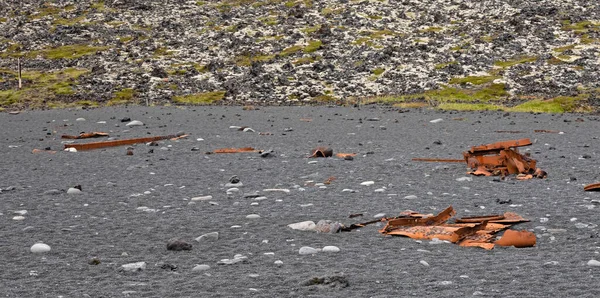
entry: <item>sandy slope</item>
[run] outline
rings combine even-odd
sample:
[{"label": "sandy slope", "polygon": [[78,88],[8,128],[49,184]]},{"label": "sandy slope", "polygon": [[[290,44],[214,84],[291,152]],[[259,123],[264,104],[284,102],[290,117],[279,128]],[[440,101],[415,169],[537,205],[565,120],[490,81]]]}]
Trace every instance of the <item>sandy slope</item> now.
[{"label": "sandy slope", "polygon": [[[437,297],[483,295],[494,297],[597,297],[598,268],[585,265],[590,259],[598,259],[598,206],[591,200],[600,200],[598,193],[584,193],[583,185],[598,181],[598,134],[600,123],[596,116],[481,113],[447,113],[413,110],[406,112],[380,107],[364,107],[360,109],[316,107],[266,108],[244,112],[241,107],[137,108],[123,109],[32,111],[17,115],[0,114],[0,174],[0,261],[3,265],[0,276],[3,297],[223,297],[246,296],[269,297],[397,297],[428,295]],[[489,251],[446,244],[434,245],[405,238],[382,237],[374,226],[350,233],[322,234],[290,230],[286,225],[297,221],[327,219],[349,223],[371,219],[377,212],[392,215],[407,209],[435,213],[452,204],[460,216],[491,214],[514,211],[533,221],[516,227],[536,231],[539,246],[527,249],[499,248]],[[494,182],[492,178],[475,178],[468,183],[455,180],[466,175],[464,165],[410,162],[412,157],[435,157],[458,158],[468,146],[508,139],[529,137],[536,143],[528,149],[550,176],[544,180]],[[192,135],[187,140],[160,142],[160,147],[135,146],[134,156],[127,156],[125,147],[76,153],[30,154],[33,148],[61,149],[60,134],[76,134],[83,131],[106,131],[119,138],[166,134],[184,131]],[[308,152],[317,145],[329,145],[337,152],[360,153],[352,162],[329,157],[309,165]],[[275,150],[277,157],[264,159],[255,154],[205,155],[215,148],[245,146]],[[349,287],[341,288],[306,286],[302,283],[316,276],[345,276]],[[225,185],[233,174],[242,181],[241,193],[258,192],[268,198],[259,202],[236,193],[228,197]],[[301,246],[319,247],[337,245],[342,252],[307,256],[297,254]],[[177,237],[194,244],[192,251],[174,252],[165,250],[168,239]],[[66,189],[79,183],[83,187],[82,195],[43,195],[48,189]],[[148,268],[140,272],[125,272],[120,269],[122,264],[145,261]],[[33,255],[28,248],[39,241],[52,246],[52,252]],[[212,231],[221,233],[219,241],[198,243],[193,238]],[[237,254],[248,256],[247,262],[220,266],[217,262]],[[233,130],[230,125],[249,126],[259,132],[272,132],[271,137]],[[127,128],[119,120],[126,117],[143,121],[147,126]],[[325,189],[305,184],[310,180],[319,183],[331,176],[338,178]],[[191,197],[211,194],[216,205],[203,201],[189,205]],[[534,134],[533,129],[561,130],[564,134]],[[17,210],[28,210],[23,221],[12,220]],[[191,271],[196,264],[207,264],[212,268],[202,272]],[[289,188],[289,193],[262,191],[268,188]],[[495,130],[521,130],[520,134],[500,134]],[[351,213],[365,213],[362,219],[348,219]],[[102,262],[98,265],[87,264],[94,256]],[[512,199],[513,207],[495,201]],[[366,180],[376,181],[374,186],[360,186]],[[246,219],[248,214],[260,214],[260,219]],[[162,269],[163,265],[176,265],[178,270]],[[440,124],[428,122],[437,118],[445,119]],[[141,205],[157,212],[139,211]],[[418,199],[403,199],[408,195],[416,195]],[[348,187],[356,193],[341,192]],[[430,267],[418,263],[424,259]],[[385,187],[385,192],[373,191]]]}]

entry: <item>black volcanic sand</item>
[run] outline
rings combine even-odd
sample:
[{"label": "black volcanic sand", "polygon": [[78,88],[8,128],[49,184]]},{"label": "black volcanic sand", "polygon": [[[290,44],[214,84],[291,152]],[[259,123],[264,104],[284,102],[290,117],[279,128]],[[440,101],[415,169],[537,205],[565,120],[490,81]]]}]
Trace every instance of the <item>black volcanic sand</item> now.
[{"label": "black volcanic sand", "polygon": [[[586,265],[591,259],[600,259],[597,223],[600,193],[582,191],[584,185],[600,181],[598,158],[600,123],[598,116],[570,114],[564,115],[505,114],[498,112],[457,113],[415,110],[403,111],[386,107],[370,106],[360,108],[324,107],[270,107],[247,111],[239,107],[146,108],[142,107],[83,110],[30,111],[15,115],[0,113],[1,140],[0,221],[0,295],[8,297],[225,297],[249,296],[268,297],[399,297],[428,295],[436,297],[483,295],[494,297],[598,297],[600,268]],[[370,220],[380,212],[392,217],[405,209],[434,214],[451,205],[457,210],[458,217],[516,212],[532,221],[514,227],[535,231],[538,240],[536,248],[496,248],[490,251],[381,235],[376,224],[350,233],[325,234],[292,230],[286,226],[299,221],[329,219],[347,224]],[[473,177],[472,181],[456,181],[467,174],[465,164],[411,162],[414,157],[460,158],[470,146],[518,138],[530,138],[535,144],[525,148],[549,175],[547,179],[495,181],[494,177]],[[136,144],[132,156],[126,155],[127,146],[74,153],[63,152],[60,135],[101,130],[118,139],[186,132],[191,137],[177,141],[160,141],[158,147]],[[204,153],[221,147],[246,147],[275,150],[275,158],[261,158],[258,153],[210,155]],[[335,152],[354,152],[359,154],[351,161],[335,158],[306,159],[311,149],[317,146],[331,146]],[[340,252],[299,255],[300,246],[319,248],[329,245],[339,246]],[[167,242],[175,237],[193,244],[192,251],[167,251]],[[243,184],[239,193],[227,196],[229,178],[236,174]],[[137,272],[122,271],[121,264],[146,261],[147,269]],[[308,285],[314,277],[339,277],[341,284]],[[219,241],[196,243],[195,238],[208,232],[219,232]],[[33,254],[29,248],[38,241],[53,247],[49,253]],[[248,257],[246,261],[231,265],[217,265],[220,259],[231,259],[237,253]],[[125,127],[124,117],[145,122],[144,127]],[[213,195],[212,204],[205,200],[189,204],[192,196]],[[338,178],[324,189],[306,182],[322,183],[330,176]],[[84,193],[70,196],[65,190],[78,184]],[[242,196],[255,191],[268,198],[260,201]],[[23,221],[12,220],[17,210],[28,210]],[[252,127],[255,133],[230,129],[234,125]],[[34,154],[30,151],[48,147],[59,152]],[[207,271],[191,271],[197,263],[211,266]],[[534,133],[535,129],[559,130],[565,133]],[[289,189],[290,193],[262,191],[269,188]],[[64,192],[55,195],[43,194],[53,188]],[[361,181],[376,181],[373,186],[360,186]],[[352,213],[364,213],[363,218],[347,218]],[[498,130],[523,131],[519,133],[497,133]],[[248,214],[259,214],[259,219],[246,219]],[[157,212],[137,209],[144,206]],[[89,264],[94,257],[101,263]],[[440,117],[443,122],[429,123]],[[512,200],[508,205],[496,202]],[[354,188],[355,193],[341,191]]]}]

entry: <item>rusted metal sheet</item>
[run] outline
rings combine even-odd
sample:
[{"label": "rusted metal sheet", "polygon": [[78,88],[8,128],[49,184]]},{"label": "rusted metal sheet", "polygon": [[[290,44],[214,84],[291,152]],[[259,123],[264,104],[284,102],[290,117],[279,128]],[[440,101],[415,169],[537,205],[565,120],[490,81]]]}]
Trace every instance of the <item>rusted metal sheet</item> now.
[{"label": "rusted metal sheet", "polygon": [[311,151],[311,156],[310,154],[309,158],[326,157],[330,157],[333,156],[333,149],[328,147],[317,147]]},{"label": "rusted metal sheet", "polygon": [[81,133],[81,134],[77,136],[71,135],[62,135],[61,138],[64,139],[80,139],[93,138],[104,137],[108,137],[109,135],[108,133],[100,132],[91,132],[89,133]]},{"label": "rusted metal sheet", "polygon": [[442,240],[451,242],[466,247],[478,247],[486,249],[490,249],[494,248],[495,244],[507,246],[523,247],[527,247],[535,245],[535,234],[527,232],[520,232],[516,234],[509,232],[505,240],[498,243],[498,241],[494,242],[496,233],[500,232],[508,228],[513,224],[528,221],[528,220],[513,212],[507,212],[502,215],[494,215],[467,217],[457,219],[453,224],[447,223],[456,213],[453,208],[450,206],[435,216],[428,216],[412,212],[403,213],[400,217],[392,218],[386,218],[360,224],[353,225],[342,230],[346,231],[373,223],[385,221],[387,225],[378,232],[386,235],[403,236],[415,239],[426,239],[431,240],[435,238]]},{"label": "rusted metal sheet", "polygon": [[561,133],[560,131],[554,130],[545,130],[541,129],[543,130],[534,130],[534,132],[539,133]]},{"label": "rusted metal sheet", "polygon": [[77,151],[88,150],[119,146],[128,145],[139,143],[146,143],[150,142],[163,140],[167,139],[176,138],[183,134],[179,134],[177,135],[158,136],[150,137],[138,138],[119,140],[110,141],[96,142],[81,144],[65,144],[64,147],[65,149],[70,148],[75,148]]},{"label": "rusted metal sheet", "polygon": [[587,185],[584,188],[585,191],[600,191],[600,182],[596,183],[595,183]]},{"label": "rusted metal sheet", "polygon": [[534,233],[527,231],[518,231],[509,229],[505,231],[502,237],[498,240],[493,243],[502,246],[513,246],[519,248],[527,247],[531,247],[536,245],[536,237]]},{"label": "rusted metal sheet", "polygon": [[220,153],[224,154],[233,153],[255,152],[258,152],[258,150],[257,150],[252,147],[244,147],[240,148],[223,148],[214,150],[213,153]]},{"label": "rusted metal sheet", "polygon": [[490,176],[523,175],[516,177],[521,180],[527,180],[535,177],[540,178],[547,178],[547,173],[537,167],[537,161],[526,155],[520,154],[516,148],[519,147],[533,145],[529,138],[505,141],[471,147],[468,151],[463,152],[463,159],[422,158],[413,158],[412,161],[439,162],[449,162],[466,163],[470,170],[466,173],[478,176]]},{"label": "rusted metal sheet", "polygon": [[466,161],[463,159],[450,159],[432,158],[414,158],[411,160],[415,161],[432,162],[450,162],[463,163]]},{"label": "rusted metal sheet", "polygon": [[358,154],[354,153],[338,153],[337,152],[336,157],[345,159],[346,158],[350,157],[354,157]]}]

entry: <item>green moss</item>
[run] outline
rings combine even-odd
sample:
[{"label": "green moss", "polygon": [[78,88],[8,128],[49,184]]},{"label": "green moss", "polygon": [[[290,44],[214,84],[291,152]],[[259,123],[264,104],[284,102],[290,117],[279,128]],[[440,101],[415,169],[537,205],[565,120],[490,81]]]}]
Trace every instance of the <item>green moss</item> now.
[{"label": "green moss", "polygon": [[376,20],[380,20],[384,17],[377,15],[369,15],[367,16],[369,19]]},{"label": "green moss", "polygon": [[325,17],[330,17],[334,15],[340,14],[343,12],[343,8],[335,9],[330,7],[326,7],[321,10],[321,15]]},{"label": "green moss", "polygon": [[83,101],[78,101],[74,103],[77,106],[96,107],[100,106],[99,105],[98,102],[87,100],[81,100]]},{"label": "green moss", "polygon": [[173,51],[168,50],[166,47],[160,47],[156,49],[153,54],[153,57],[158,58],[158,57],[169,56],[173,54]]},{"label": "green moss", "polygon": [[514,59],[503,61],[496,61],[493,65],[503,68],[509,68],[516,65],[521,64],[533,62],[537,61],[538,57],[534,57],[526,56],[527,57],[522,57]]},{"label": "green moss", "polygon": [[446,68],[451,65],[458,64],[458,62],[456,61],[449,61],[451,62],[437,64],[433,67],[437,70],[445,69]]},{"label": "green moss", "polygon": [[495,80],[501,78],[498,76],[468,76],[466,77],[458,78],[454,78],[450,79],[449,83],[452,84],[465,84],[469,83],[475,85],[480,85],[490,83],[494,81]]},{"label": "green moss", "polygon": [[133,37],[129,36],[123,36],[125,37],[121,37],[120,36],[119,41],[123,43],[127,43],[132,40],[133,40]]},{"label": "green moss", "polygon": [[29,53],[28,56],[34,56],[40,55],[45,58],[50,59],[75,59],[80,58],[84,56],[91,55],[95,54],[100,51],[103,51],[109,48],[105,46],[99,47],[92,46],[86,45],[68,45],[64,46],[59,47],[46,49]]},{"label": "green moss", "polygon": [[444,30],[445,29],[441,27],[431,26],[432,27],[427,27],[419,30],[419,32],[424,33],[436,33],[440,32]]},{"label": "green moss", "polygon": [[30,15],[28,19],[33,20],[41,19],[47,16],[53,16],[58,15],[61,11],[61,9],[57,7],[53,6],[49,3],[44,3],[43,7],[39,10],[37,14]]},{"label": "green moss", "polygon": [[562,30],[565,31],[571,31],[573,32],[583,34],[581,33],[596,32],[600,32],[600,23],[595,22],[591,21],[588,20],[576,23],[572,23],[568,20],[564,20],[562,23]]},{"label": "green moss", "polygon": [[321,25],[315,25],[315,26],[303,28],[304,29],[299,29],[303,32],[307,34],[311,34],[317,31],[321,28]]},{"label": "green moss", "polygon": [[505,108],[502,106],[492,104],[476,103],[442,103],[437,106],[438,109],[445,110],[468,111],[472,111],[493,110],[502,110]]},{"label": "green moss", "polygon": [[352,44],[359,45],[363,45],[370,46],[370,47],[374,45],[374,43],[371,39],[370,37],[361,37],[352,42]]},{"label": "green moss", "polygon": [[123,22],[124,21],[111,21],[107,23],[106,24],[112,27],[118,27],[127,23]]},{"label": "green moss", "polygon": [[293,62],[294,65],[298,65],[309,64],[319,60],[323,57],[319,56],[309,56],[307,57],[303,57],[298,59],[294,61]]},{"label": "green moss", "polygon": [[559,47],[553,49],[554,52],[561,53],[568,50],[571,50],[575,48],[575,44],[571,44],[573,45],[570,45]]},{"label": "green moss", "polygon": [[0,17],[0,23],[4,23],[7,22],[8,19],[5,17]]},{"label": "green moss", "polygon": [[270,17],[262,17],[258,19],[261,22],[265,25],[268,26],[273,26],[278,24],[278,20],[277,17],[273,16],[268,16]]},{"label": "green moss", "polygon": [[87,17],[84,15],[70,19],[62,18],[56,18],[53,22],[54,25],[71,26],[72,26],[79,23]]},{"label": "green moss", "polygon": [[294,1],[288,1],[284,3],[285,7],[290,8],[294,7],[295,6],[300,4],[298,3],[297,3]]},{"label": "green moss", "polygon": [[260,54],[258,55],[246,55],[236,56],[235,61],[236,65],[241,66],[249,66],[254,62],[267,62],[271,61],[275,59],[275,55],[268,55]]},{"label": "green moss", "polygon": [[126,88],[118,91],[113,94],[113,98],[108,101],[107,104],[108,106],[121,105],[128,104],[134,102],[134,99],[136,95],[136,91],[134,89],[130,88]]},{"label": "green moss", "polygon": [[[72,68],[68,68],[60,71],[49,72],[31,71],[25,71],[22,73],[23,83],[23,88],[19,90],[8,90],[0,91],[0,106],[37,107],[41,107],[46,105],[50,102],[58,100],[62,97],[74,94],[75,92],[73,88],[77,83],[77,78],[90,71],[84,69]],[[17,73],[10,70],[0,70],[0,74],[11,76],[16,79]]]},{"label": "green moss", "polygon": [[321,95],[320,95],[313,98],[315,101],[322,102],[330,102],[335,101],[338,99],[333,96],[325,94]]},{"label": "green moss", "polygon": [[207,3],[204,1],[198,1],[197,0],[196,5],[201,6],[203,6]]},{"label": "green moss", "polygon": [[588,95],[584,94],[574,97],[568,97],[562,96],[547,100],[543,100],[537,99],[532,100],[508,109],[509,111],[520,112],[530,112],[553,113],[576,112],[581,105],[583,101],[587,100]]},{"label": "green moss", "polygon": [[294,54],[303,50],[303,47],[299,45],[294,45],[296,46],[292,46],[285,49],[279,54],[282,56],[288,56]]},{"label": "green moss", "polygon": [[307,53],[311,53],[316,51],[320,49],[322,45],[322,42],[319,40],[311,40],[313,41],[309,41],[307,46],[304,48],[304,52]]},{"label": "green moss", "polygon": [[173,101],[176,103],[198,105],[211,104],[223,99],[225,95],[226,91],[216,91],[214,92],[209,92],[193,94],[189,95],[177,96],[173,97]]},{"label": "green moss", "polygon": [[492,42],[494,38],[492,36],[486,35],[487,36],[483,36],[482,35],[481,40],[485,42],[490,43]]},{"label": "green moss", "polygon": [[376,76],[380,76],[384,71],[385,73],[385,68],[378,68],[374,69],[370,72]]},{"label": "green moss", "polygon": [[105,5],[104,1],[98,1],[100,2],[93,3],[90,8],[95,10],[99,12],[105,11],[106,8]]}]

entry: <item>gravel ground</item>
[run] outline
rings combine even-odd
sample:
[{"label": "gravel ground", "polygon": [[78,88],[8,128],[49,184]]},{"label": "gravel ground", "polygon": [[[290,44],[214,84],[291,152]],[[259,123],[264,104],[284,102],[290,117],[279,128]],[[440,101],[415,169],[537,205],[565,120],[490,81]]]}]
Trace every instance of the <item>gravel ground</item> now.
[{"label": "gravel ground", "polygon": [[[266,297],[393,297],[432,295],[437,297],[481,295],[491,297],[598,297],[599,267],[587,265],[590,260],[599,259],[597,216],[599,193],[584,193],[583,186],[600,180],[598,170],[600,121],[597,116],[570,114],[565,115],[482,113],[444,113],[426,110],[400,110],[376,105],[357,108],[333,107],[269,107],[246,111],[240,107],[148,108],[107,108],[87,110],[28,111],[15,115],[0,112],[0,173],[0,262],[4,264],[0,274],[1,295],[8,297],[219,297],[249,296]],[[460,217],[515,211],[532,221],[514,227],[535,231],[539,239],[536,248],[496,248],[490,251],[381,235],[373,225],[350,233],[328,234],[292,230],[285,225],[301,221],[327,219],[348,224],[372,219],[378,212],[393,216],[406,209],[435,214],[452,204]],[[474,145],[518,138],[530,138],[535,143],[527,149],[549,175],[547,179],[524,181],[474,177],[472,181],[456,181],[467,174],[464,165],[411,162],[412,157],[461,158],[461,152]],[[61,134],[77,134],[84,131],[105,131],[118,138],[169,134],[184,131],[191,136],[185,140],[160,142],[158,147],[136,144],[130,157],[124,147],[73,153],[61,151]],[[359,154],[352,162],[336,158],[306,159],[311,149],[320,145],[331,146],[335,152],[354,152]],[[275,150],[275,158],[262,158],[256,153],[209,155],[204,153],[222,147],[244,147]],[[299,255],[300,246],[319,248],[330,245],[340,247],[340,252]],[[192,251],[168,251],[166,245],[174,237],[192,244]],[[239,193],[226,194],[228,179],[236,174],[243,184]],[[50,245],[52,251],[34,255],[29,248],[38,241]],[[122,269],[122,264],[146,262],[146,269],[132,273]],[[231,266],[218,264],[221,259],[231,259],[238,253],[248,258]],[[145,122],[145,126],[125,127],[124,117]],[[217,241],[193,239],[210,232],[220,233]],[[330,284],[308,285],[314,277],[329,277]],[[83,193],[71,196],[64,191],[81,184]],[[32,149],[48,147],[60,152],[32,154]],[[324,188],[314,185],[332,176],[338,178]],[[240,132],[229,126],[249,126],[257,132]],[[243,195],[255,192],[267,198],[260,201]],[[558,130],[565,133],[534,133],[534,129]],[[198,263],[210,266],[206,271],[192,271]],[[208,201],[191,201],[193,197],[212,195]],[[271,188],[290,189],[289,193],[264,191]],[[352,213],[364,213],[363,218],[347,218]],[[360,182],[374,180],[373,186],[360,186]],[[496,130],[522,131],[522,133],[500,133]],[[23,220],[13,220],[24,209]],[[434,123],[428,122],[439,117],[445,121]],[[496,201],[512,200],[508,205]],[[245,217],[257,213],[261,218]],[[53,188],[61,192],[49,195]]]}]

